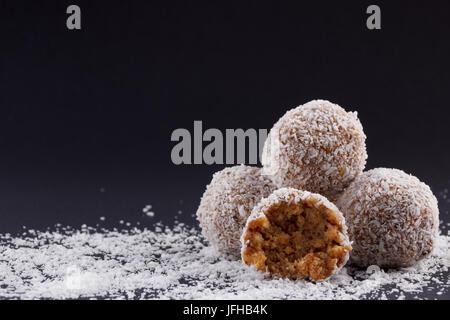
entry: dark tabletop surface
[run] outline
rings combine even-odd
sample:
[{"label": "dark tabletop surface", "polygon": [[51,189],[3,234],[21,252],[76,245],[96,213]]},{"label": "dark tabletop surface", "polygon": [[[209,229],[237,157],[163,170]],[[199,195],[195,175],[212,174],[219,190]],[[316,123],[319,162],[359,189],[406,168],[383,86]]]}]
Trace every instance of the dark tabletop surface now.
[{"label": "dark tabletop surface", "polygon": [[[308,4],[290,4],[231,1],[213,4],[209,1],[200,1],[194,5],[185,2],[111,1],[77,1],[82,11],[82,30],[70,31],[66,28],[66,5],[58,1],[11,1],[0,3],[0,32],[2,36],[0,55],[0,212],[0,233],[20,233],[23,227],[41,230],[59,223],[76,227],[97,224],[101,216],[106,217],[106,226],[115,227],[120,220],[141,223],[141,227],[152,226],[156,220],[171,225],[176,214],[181,221],[194,225],[196,221],[193,217],[205,187],[214,172],[224,165],[176,165],[171,162],[171,133],[177,128],[185,128],[192,132],[194,120],[202,120],[204,128],[269,128],[286,110],[315,98],[328,99],[358,113],[367,136],[368,169],[382,166],[402,169],[429,184],[439,200],[440,214],[444,224],[450,223],[450,203],[444,192],[450,188],[450,134],[448,129],[450,89],[449,1],[435,1],[432,6],[416,0],[406,4],[378,1],[382,11],[382,30],[371,31],[366,28],[366,9],[370,2],[342,3],[320,1]],[[148,204],[152,205],[156,217],[148,218],[141,210]],[[450,298],[448,291],[442,298]]]}]

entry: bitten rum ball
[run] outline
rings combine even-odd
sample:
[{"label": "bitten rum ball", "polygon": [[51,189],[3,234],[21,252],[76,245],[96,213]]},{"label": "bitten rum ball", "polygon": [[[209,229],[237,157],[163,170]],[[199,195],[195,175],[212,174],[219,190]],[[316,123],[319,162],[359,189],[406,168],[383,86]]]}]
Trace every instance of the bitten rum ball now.
[{"label": "bitten rum ball", "polygon": [[237,257],[240,257],[241,244],[240,239],[243,228],[253,208],[263,197],[267,197],[276,188],[270,179],[261,174],[261,169],[259,168],[241,165],[227,168],[214,174],[211,182],[207,187],[202,197],[197,213],[197,218],[202,229],[202,233],[219,252]]},{"label": "bitten rum ball", "polygon": [[363,173],[348,187],[337,201],[337,205],[345,216],[349,230],[349,236],[352,241],[353,249],[350,260],[361,266],[377,265],[381,267],[403,267],[410,266],[431,254],[438,233],[439,215],[437,200],[428,186],[415,177],[397,169],[376,168]]},{"label": "bitten rum ball", "polygon": [[332,197],[344,190],[364,169],[367,157],[365,141],[366,137],[356,112],[347,112],[339,106],[328,101],[322,100],[314,100],[289,111],[277,121],[270,131],[263,149],[262,160],[265,174],[270,175],[275,184],[279,187],[290,187],[322,194],[328,197]]},{"label": "bitten rum ball", "polygon": [[337,207],[321,195],[290,188],[283,188],[277,190],[267,198],[263,199],[253,210],[247,222],[242,239],[242,258],[247,265],[254,266],[257,270],[277,276],[291,278],[308,278],[316,280],[322,280],[329,277],[343,266],[348,259],[351,248],[346,231],[345,220]]}]

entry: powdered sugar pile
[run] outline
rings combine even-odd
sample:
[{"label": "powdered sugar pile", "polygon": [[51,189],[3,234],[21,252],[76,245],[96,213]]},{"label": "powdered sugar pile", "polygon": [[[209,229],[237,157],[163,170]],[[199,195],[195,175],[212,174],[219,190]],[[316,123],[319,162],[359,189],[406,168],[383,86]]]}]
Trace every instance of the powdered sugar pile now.
[{"label": "powdered sugar pile", "polygon": [[423,291],[428,291],[427,298],[449,297],[449,271],[450,263],[448,230],[438,238],[436,249],[431,257],[410,268],[385,272],[372,266],[361,271],[348,266],[327,281],[316,283],[301,280],[295,281],[268,278],[244,265],[241,261],[229,260],[220,257],[206,242],[198,229],[176,223],[174,228],[156,224],[154,229],[109,230],[84,227],[78,231],[68,227],[46,232],[29,231],[26,236],[14,237],[10,235],[0,235],[0,298],[19,298],[23,299],[54,298],[169,299],[350,299],[373,298],[407,298],[424,297]]}]

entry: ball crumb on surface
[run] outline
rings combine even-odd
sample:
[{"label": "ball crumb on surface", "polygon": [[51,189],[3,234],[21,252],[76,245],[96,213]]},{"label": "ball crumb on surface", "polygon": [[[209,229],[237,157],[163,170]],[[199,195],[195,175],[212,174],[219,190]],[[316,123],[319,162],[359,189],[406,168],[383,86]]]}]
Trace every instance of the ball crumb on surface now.
[{"label": "ball crumb on surface", "polygon": [[322,194],[328,197],[341,193],[365,167],[367,156],[365,141],[366,137],[356,112],[346,112],[342,107],[325,100],[314,100],[290,110],[278,120],[270,131],[263,148],[262,159],[265,174],[269,175],[278,187],[290,187]]},{"label": "ball crumb on surface", "polygon": [[361,266],[377,265],[381,267],[406,267],[412,265],[431,254],[438,234],[439,222],[439,212],[436,198],[428,186],[417,178],[397,169],[377,168],[368,171],[357,177],[337,201],[337,205],[345,216],[349,230],[349,236],[353,243],[353,249],[350,260]]},{"label": "ball crumb on surface", "polygon": [[239,257],[241,248],[240,238],[242,233],[243,228],[253,208],[263,197],[267,197],[276,187],[269,178],[262,175],[260,168],[242,165],[226,168],[214,174],[211,182],[206,188],[197,211],[197,217],[204,235],[219,252],[237,257]]},{"label": "ball crumb on surface", "polygon": [[316,280],[322,280],[327,278],[337,271],[347,262],[351,248],[346,231],[345,220],[335,205],[321,195],[290,188],[278,189],[268,197],[262,200],[253,210],[248,220],[242,236],[242,259],[248,265],[254,266],[257,270],[277,276],[289,278],[308,278]]}]

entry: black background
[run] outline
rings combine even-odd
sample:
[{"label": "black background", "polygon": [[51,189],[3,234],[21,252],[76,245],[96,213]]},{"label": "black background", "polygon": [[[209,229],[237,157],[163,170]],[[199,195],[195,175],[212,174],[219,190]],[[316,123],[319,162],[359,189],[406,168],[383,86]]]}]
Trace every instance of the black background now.
[{"label": "black background", "polygon": [[[176,216],[191,224],[202,193],[212,174],[223,167],[218,165],[173,165],[169,154],[175,143],[170,141],[172,130],[184,127],[193,132],[193,120],[202,120],[204,128],[269,128],[287,109],[317,98],[326,99],[358,112],[368,138],[368,168],[382,166],[400,168],[429,184],[440,200],[441,218],[448,221],[449,203],[438,195],[450,185],[450,136],[449,132],[450,70],[450,1],[376,1],[382,11],[382,30],[369,31],[366,27],[368,1],[311,1],[307,2],[263,1],[2,1],[0,5],[0,217],[0,232],[18,233],[23,227],[42,229],[55,224],[117,226],[120,219],[149,226],[159,219],[169,224]],[[74,3],[82,8],[82,30],[70,31],[66,28],[66,7]],[[154,218],[145,217],[141,208],[151,203],[156,214]]]}]

